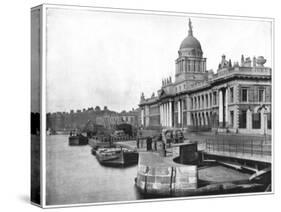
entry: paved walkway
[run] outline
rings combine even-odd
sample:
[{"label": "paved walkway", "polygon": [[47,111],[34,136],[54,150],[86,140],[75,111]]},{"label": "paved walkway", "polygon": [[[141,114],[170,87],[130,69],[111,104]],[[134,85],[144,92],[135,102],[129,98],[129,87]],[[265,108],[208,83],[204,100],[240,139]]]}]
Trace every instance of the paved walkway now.
[{"label": "paved walkway", "polygon": [[[205,151],[207,154],[221,156],[236,158],[250,160],[258,161],[262,162],[271,163],[272,159],[271,155],[252,154],[248,153],[235,152],[223,151],[211,150],[207,150],[204,138],[203,140],[196,140],[200,142],[198,142],[198,150],[201,151]],[[116,143],[118,144],[129,149],[133,149],[138,151],[139,152],[146,152],[146,144],[145,140],[142,142],[140,142],[140,148],[136,148],[136,143],[135,139],[130,141],[126,141],[118,142]],[[168,156],[172,154],[172,147],[168,148],[166,148],[167,153],[167,157]],[[161,148],[161,142],[157,142],[157,151],[158,153]],[[193,140],[194,142],[193,138],[189,140],[185,140],[185,144]],[[152,143],[152,151],[156,152],[155,151],[154,147],[154,143]],[[196,136],[192,137],[195,138],[195,137]],[[258,140],[255,141],[258,142]]]}]

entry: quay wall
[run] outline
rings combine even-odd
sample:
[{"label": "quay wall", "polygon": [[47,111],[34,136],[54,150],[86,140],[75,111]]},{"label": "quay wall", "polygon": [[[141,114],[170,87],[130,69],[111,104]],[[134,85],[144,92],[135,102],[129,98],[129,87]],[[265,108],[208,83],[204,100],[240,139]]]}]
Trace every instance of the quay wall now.
[{"label": "quay wall", "polygon": [[156,153],[149,153],[140,153],[139,158],[138,171],[137,175],[136,184],[137,188],[144,194],[152,195],[169,196],[181,196],[188,192],[193,191],[197,189],[197,184],[198,174],[196,165],[181,165],[166,161]]}]

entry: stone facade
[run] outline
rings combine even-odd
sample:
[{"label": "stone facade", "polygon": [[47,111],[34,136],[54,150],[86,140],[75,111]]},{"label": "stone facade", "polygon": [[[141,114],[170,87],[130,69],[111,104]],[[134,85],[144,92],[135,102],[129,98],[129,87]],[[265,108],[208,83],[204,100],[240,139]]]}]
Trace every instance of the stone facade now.
[{"label": "stone facade", "polygon": [[252,59],[241,56],[241,61],[232,63],[231,60],[226,60],[226,56],[223,54],[216,73],[211,70],[206,70],[206,58],[203,58],[203,53],[200,43],[193,35],[192,27],[190,20],[188,36],[181,43],[176,62],[175,81],[172,82],[171,76],[162,81],[162,86],[158,93],[150,98],[145,98],[143,93],[139,104],[140,108],[141,124],[144,128],[185,128],[191,130],[209,130],[228,131],[244,133],[254,133],[265,134],[271,133],[271,68],[263,66],[267,61],[261,56]]}]

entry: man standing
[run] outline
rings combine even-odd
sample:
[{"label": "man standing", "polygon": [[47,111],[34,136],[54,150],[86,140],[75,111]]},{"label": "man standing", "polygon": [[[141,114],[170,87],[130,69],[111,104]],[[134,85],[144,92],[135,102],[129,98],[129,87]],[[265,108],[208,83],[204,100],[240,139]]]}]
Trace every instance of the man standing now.
[{"label": "man standing", "polygon": [[152,149],[152,138],[149,136],[148,136],[146,141],[147,145],[147,151],[151,151]]}]

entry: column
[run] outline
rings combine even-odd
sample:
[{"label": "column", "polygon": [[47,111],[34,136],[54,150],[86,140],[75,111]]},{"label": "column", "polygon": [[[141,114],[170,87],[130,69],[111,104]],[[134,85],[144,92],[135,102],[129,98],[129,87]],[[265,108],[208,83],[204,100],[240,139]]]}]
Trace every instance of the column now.
[{"label": "column", "polygon": [[168,118],[167,113],[168,115],[167,108],[168,110],[167,105],[165,102],[165,126],[167,127]]},{"label": "column", "polygon": [[162,127],[162,105],[160,103],[160,109],[159,107],[160,111],[160,124]]},{"label": "column", "polygon": [[169,118],[170,123],[169,121],[169,126],[172,127],[172,103],[170,100],[169,105],[169,114],[170,120]]},{"label": "column", "polygon": [[227,127],[228,125],[229,119],[228,115],[229,117],[228,106],[228,88],[226,88],[225,93],[225,123]]},{"label": "column", "polygon": [[252,113],[249,108],[246,113],[247,118],[246,116],[246,123],[247,121],[246,126],[247,130],[251,130],[252,128]]},{"label": "column", "polygon": [[191,114],[190,109],[191,111],[191,99],[192,98],[188,97],[186,99],[187,113],[186,111],[187,115],[186,117],[187,119],[187,123],[186,121],[187,125],[188,126],[192,125]]},{"label": "column", "polygon": [[167,102],[166,105],[166,110],[167,108],[166,113],[167,119],[166,120],[166,124],[167,128],[169,125],[169,106]]},{"label": "column", "polygon": [[180,100],[178,100],[178,124],[180,124],[180,119],[181,121],[180,117],[181,115],[180,108]]},{"label": "column", "polygon": [[144,126],[144,110],[142,108],[141,113],[141,125]]},{"label": "column", "polygon": [[222,127],[223,125],[223,97],[222,90],[219,90],[219,127]]},{"label": "column", "polygon": [[164,124],[166,128],[167,125],[167,106],[165,102],[164,107],[164,115],[165,119]]},{"label": "column", "polygon": [[183,126],[183,101],[185,100],[181,100],[180,103],[180,115],[181,113],[180,120],[181,126]]},{"label": "column", "polygon": [[166,126],[166,105],[164,102],[163,107],[163,126]]},{"label": "column", "polygon": [[266,134],[267,132],[267,114],[265,109],[264,108],[260,111],[261,121],[261,130],[263,130],[263,134]]}]

